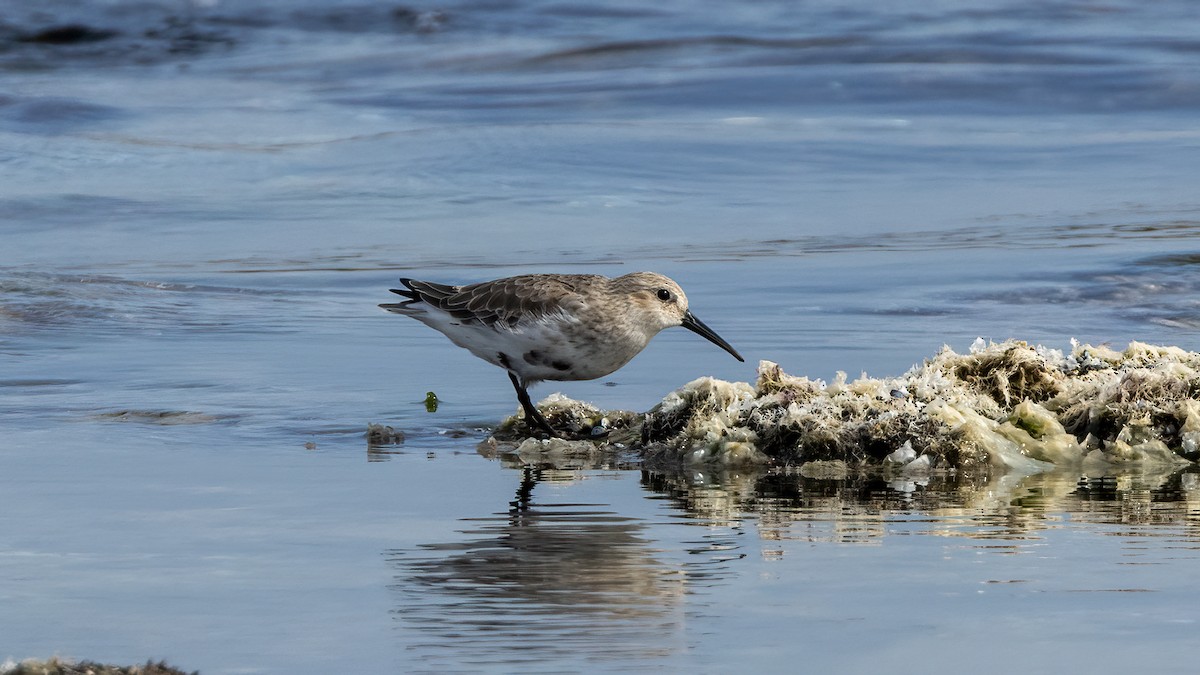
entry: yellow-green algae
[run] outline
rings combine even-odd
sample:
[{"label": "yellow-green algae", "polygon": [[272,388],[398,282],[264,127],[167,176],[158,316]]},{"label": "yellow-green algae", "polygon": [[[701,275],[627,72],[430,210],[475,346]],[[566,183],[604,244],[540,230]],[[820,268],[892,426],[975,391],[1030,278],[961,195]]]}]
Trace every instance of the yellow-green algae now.
[{"label": "yellow-green algae", "polygon": [[755,385],[702,377],[671,393],[645,415],[616,411],[605,412],[556,394],[538,405],[550,422],[583,440],[533,440],[520,417],[506,419],[495,437],[520,447],[531,457],[542,449],[556,453],[617,449],[638,451],[650,462],[701,466],[784,465],[830,462],[848,467],[885,466],[907,472],[1002,469],[1030,473],[1057,467],[1096,468],[1117,465],[1176,465],[1200,459],[1200,353],[1134,342],[1122,351],[1074,343],[1069,353],[1012,340],[991,344],[978,339],[966,355],[947,348],[898,377],[877,379],[864,375],[850,382],[843,372],[831,383],[788,374],[775,362],[761,361]]}]

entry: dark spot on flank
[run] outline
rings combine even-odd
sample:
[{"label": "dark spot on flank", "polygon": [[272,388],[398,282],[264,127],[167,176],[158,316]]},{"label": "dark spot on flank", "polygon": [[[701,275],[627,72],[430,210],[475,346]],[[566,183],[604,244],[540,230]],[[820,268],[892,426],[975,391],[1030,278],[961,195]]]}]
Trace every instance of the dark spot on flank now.
[{"label": "dark spot on flank", "polygon": [[502,367],[508,370],[511,370],[511,363],[507,355],[502,352],[498,352],[498,359]]},{"label": "dark spot on flank", "polygon": [[523,360],[530,365],[549,367],[561,372],[568,371],[573,367],[570,363],[562,360],[553,360],[552,357],[539,350],[530,350],[522,355]]}]

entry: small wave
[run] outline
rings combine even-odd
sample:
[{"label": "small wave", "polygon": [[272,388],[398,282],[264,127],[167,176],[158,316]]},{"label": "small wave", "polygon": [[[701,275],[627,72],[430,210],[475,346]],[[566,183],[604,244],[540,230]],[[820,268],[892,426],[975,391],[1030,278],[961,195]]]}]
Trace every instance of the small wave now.
[{"label": "small wave", "polygon": [[95,414],[93,419],[118,422],[126,422],[155,425],[183,425],[206,424],[217,422],[230,417],[191,411],[126,409]]},{"label": "small wave", "polygon": [[219,330],[227,332],[275,332],[282,329],[262,322],[262,303],[285,302],[286,292],[236,287],[131,279],[110,275],[88,274],[74,275],[28,272],[0,274],[0,324],[5,324],[9,334],[52,329],[59,335],[83,331],[90,337],[140,330],[170,331],[175,330]]}]

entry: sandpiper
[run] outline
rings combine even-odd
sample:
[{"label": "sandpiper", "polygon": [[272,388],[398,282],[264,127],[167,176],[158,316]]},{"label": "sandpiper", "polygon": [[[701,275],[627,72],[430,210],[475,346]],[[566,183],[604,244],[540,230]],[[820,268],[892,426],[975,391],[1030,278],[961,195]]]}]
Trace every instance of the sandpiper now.
[{"label": "sandpiper", "polygon": [[404,289],[390,289],[407,300],[400,303],[379,305],[388,311],[412,317],[445,334],[455,344],[507,371],[528,421],[555,437],[559,435],[531,402],[527,387],[542,380],[588,380],[605,376],[622,367],[646,347],[651,338],[665,328],[679,325],[692,330],[744,362],[741,354],[691,313],[683,290],[667,276],[649,272],[636,272],[612,279],[600,275],[540,274],[515,276],[463,286],[458,286],[401,278]]}]

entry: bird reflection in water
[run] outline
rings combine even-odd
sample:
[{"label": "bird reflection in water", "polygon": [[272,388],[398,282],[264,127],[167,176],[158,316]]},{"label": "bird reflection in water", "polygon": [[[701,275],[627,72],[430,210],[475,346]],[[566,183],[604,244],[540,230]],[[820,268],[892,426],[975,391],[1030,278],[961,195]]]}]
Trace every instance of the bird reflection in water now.
[{"label": "bird reflection in water", "polygon": [[422,634],[414,649],[431,668],[444,664],[514,667],[561,659],[615,663],[670,655],[681,648],[684,574],[658,560],[642,520],[622,516],[595,504],[537,503],[532,495],[542,473],[527,467],[509,511],[469,520],[471,529],[462,530],[465,540],[424,546],[418,551],[389,550],[389,562],[397,568],[397,581],[391,588],[399,594],[396,615],[406,628]]}]

